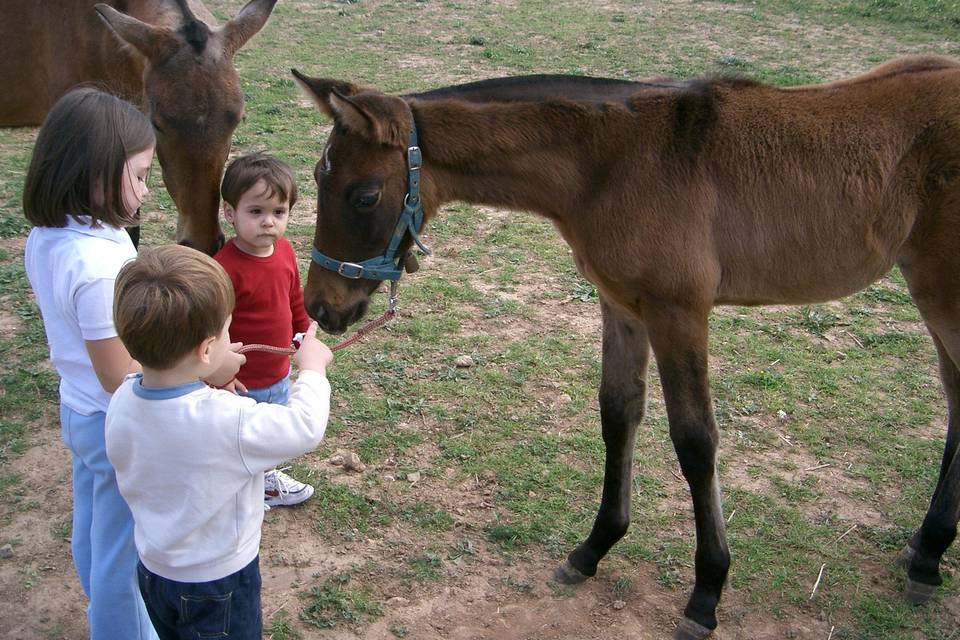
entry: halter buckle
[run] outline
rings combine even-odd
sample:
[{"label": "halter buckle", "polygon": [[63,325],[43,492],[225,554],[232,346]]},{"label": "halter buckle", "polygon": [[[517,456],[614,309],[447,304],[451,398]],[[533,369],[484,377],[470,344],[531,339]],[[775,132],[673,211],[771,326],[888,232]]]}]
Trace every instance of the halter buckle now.
[{"label": "halter buckle", "polygon": [[[361,278],[364,271],[364,267],[358,264],[349,262],[341,262],[337,269],[338,274],[346,278],[353,279],[357,279]],[[345,272],[345,269],[351,269],[356,271],[350,272]]]},{"label": "halter buckle", "polygon": [[411,146],[407,148],[407,154],[408,170],[419,170],[422,166],[422,154],[419,146]]}]

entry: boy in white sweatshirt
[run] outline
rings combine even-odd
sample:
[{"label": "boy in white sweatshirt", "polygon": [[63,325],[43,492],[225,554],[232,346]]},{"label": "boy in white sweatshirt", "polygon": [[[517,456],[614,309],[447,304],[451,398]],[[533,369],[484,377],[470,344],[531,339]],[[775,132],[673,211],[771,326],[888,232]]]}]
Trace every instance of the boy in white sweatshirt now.
[{"label": "boy in white sweatshirt", "polygon": [[201,637],[261,639],[262,627],[258,555],[263,513],[264,471],[315,448],[324,434],[329,412],[330,386],[324,374],[333,354],[315,335],[318,326],[313,322],[294,359],[300,371],[286,405],[262,403],[205,385],[201,380],[216,369],[230,349],[229,328],[234,301],[231,281],[218,262],[200,252],[176,244],[144,250],[123,268],[116,279],[114,315],[117,332],[129,352],[143,366],[143,373],[128,377],[112,397],[106,416],[106,450],[115,469],[120,492],[133,513],[135,543],[139,554],[138,583],[151,619],[162,640]]}]

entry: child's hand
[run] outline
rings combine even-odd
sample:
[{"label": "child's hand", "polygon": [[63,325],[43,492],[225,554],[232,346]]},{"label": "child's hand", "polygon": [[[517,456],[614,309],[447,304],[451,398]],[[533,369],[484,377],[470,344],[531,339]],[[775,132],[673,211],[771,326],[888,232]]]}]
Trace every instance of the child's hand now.
[{"label": "child's hand", "polygon": [[238,395],[243,394],[247,392],[247,388],[237,379],[235,378],[229,382],[221,387],[218,388],[225,390]]},{"label": "child's hand", "polygon": [[221,387],[231,382],[235,377],[240,368],[246,361],[246,356],[235,352],[244,345],[241,342],[230,343],[229,351],[224,355],[224,359],[216,370],[203,380],[213,386]]},{"label": "child's hand", "polygon": [[301,370],[313,370],[325,374],[326,367],[333,359],[333,354],[329,348],[316,337],[318,326],[317,322],[313,321],[305,333],[298,350],[293,356],[293,360]]}]

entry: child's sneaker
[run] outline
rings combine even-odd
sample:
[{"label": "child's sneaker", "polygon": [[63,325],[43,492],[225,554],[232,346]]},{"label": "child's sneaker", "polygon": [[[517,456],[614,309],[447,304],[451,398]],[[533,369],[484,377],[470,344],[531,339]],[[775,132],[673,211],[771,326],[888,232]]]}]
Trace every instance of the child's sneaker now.
[{"label": "child's sneaker", "polygon": [[264,500],[266,505],[270,507],[279,506],[292,506],[303,502],[312,496],[315,489],[310,485],[295,480],[278,469],[274,469],[265,473],[264,480]]}]

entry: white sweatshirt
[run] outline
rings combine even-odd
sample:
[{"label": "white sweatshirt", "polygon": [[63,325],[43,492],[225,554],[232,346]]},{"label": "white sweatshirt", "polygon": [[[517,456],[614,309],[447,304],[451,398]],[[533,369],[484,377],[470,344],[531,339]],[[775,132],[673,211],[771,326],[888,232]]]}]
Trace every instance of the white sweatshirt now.
[{"label": "white sweatshirt", "polygon": [[157,389],[143,387],[140,374],[128,377],[110,400],[105,429],[107,454],[115,469],[120,492],[133,511],[135,542],[141,561],[153,573],[178,582],[204,582],[222,578],[243,568],[258,555],[264,500],[263,472],[316,447],[324,433],[329,413],[330,386],[323,374],[304,370],[291,388],[288,405],[257,403],[252,399],[208,387],[200,382]]}]

